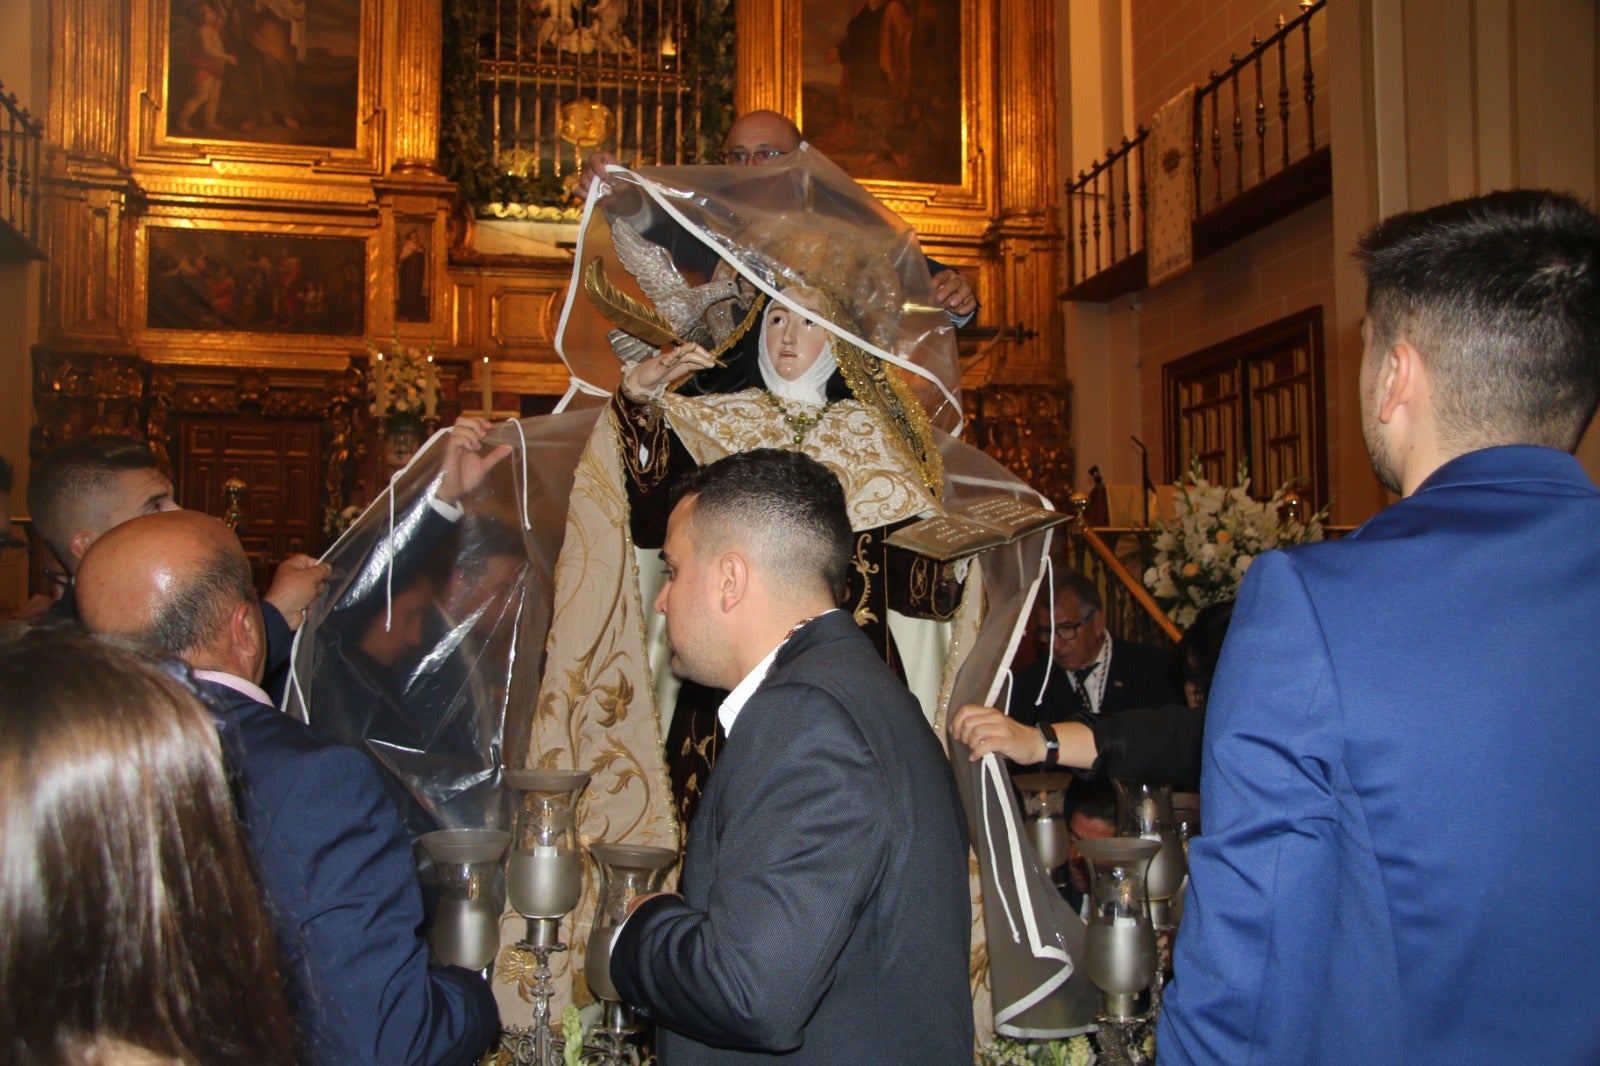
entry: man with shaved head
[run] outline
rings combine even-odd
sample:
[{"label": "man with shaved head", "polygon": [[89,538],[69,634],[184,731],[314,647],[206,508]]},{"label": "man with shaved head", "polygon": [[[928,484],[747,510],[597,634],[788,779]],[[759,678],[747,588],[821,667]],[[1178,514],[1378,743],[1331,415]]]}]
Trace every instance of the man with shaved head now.
[{"label": "man with shaved head", "polygon": [[214,517],[176,510],[139,515],[98,535],[82,558],[76,580],[80,618],[92,631],[135,639],[187,663],[210,701],[242,782],[242,810],[292,981],[291,996],[305,1045],[304,1062],[331,1064],[476,1063],[499,1028],[495,1002],[485,982],[467,971],[430,965],[426,944],[417,936],[424,915],[409,842],[372,766],[358,750],[325,739],[309,727],[273,710],[260,686],[266,658],[265,628],[245,554],[233,532]]}]

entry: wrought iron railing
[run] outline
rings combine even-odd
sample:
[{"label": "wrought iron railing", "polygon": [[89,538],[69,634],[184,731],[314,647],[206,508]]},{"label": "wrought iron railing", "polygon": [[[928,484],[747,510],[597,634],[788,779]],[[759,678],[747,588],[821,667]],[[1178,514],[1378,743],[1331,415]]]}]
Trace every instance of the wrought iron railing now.
[{"label": "wrought iron railing", "polygon": [[[1144,165],[1144,150],[1149,131],[1141,125],[1132,139],[1124,137],[1119,147],[1108,149],[1105,159],[1095,161],[1087,171],[1080,171],[1076,181],[1068,185],[1068,220],[1069,285],[1129,260],[1145,246],[1144,221],[1146,213],[1147,193]],[[1122,248],[1116,247],[1119,228],[1122,235]]]},{"label": "wrought iron railing", "polygon": [[34,118],[13,93],[7,93],[0,83],[0,105],[4,114],[4,126],[0,130],[0,188],[0,222],[11,228],[11,244],[19,244],[28,257],[41,258],[40,237],[41,168],[44,122]]},{"label": "wrought iron railing", "polygon": [[[1298,167],[1326,162],[1327,149],[1317,126],[1316,94],[1319,24],[1314,23],[1327,0],[1301,0],[1299,14],[1291,20],[1279,19],[1275,32],[1263,40],[1255,36],[1246,55],[1231,57],[1229,66],[1195,90],[1189,165],[1195,182],[1191,223]],[[1142,126],[1080,172],[1067,186],[1068,292],[1070,298],[1101,299],[1144,287],[1147,226],[1146,127]],[[1283,209],[1260,212],[1261,225],[1283,215]],[[1213,249],[1197,238],[1196,255]]]},{"label": "wrought iron railing", "polygon": [[[1270,172],[1287,170],[1295,158],[1307,158],[1318,150],[1315,113],[1316,85],[1313,61],[1312,17],[1323,9],[1327,0],[1301,3],[1302,12],[1292,20],[1278,19],[1276,31],[1264,41],[1253,36],[1250,51],[1242,57],[1234,56],[1226,69],[1215,74],[1195,92],[1193,165],[1195,217],[1222,205],[1226,195],[1239,196],[1249,186],[1265,181]],[[1303,106],[1303,139],[1293,112],[1292,99],[1297,94]],[[1254,134],[1246,136],[1244,95],[1254,96],[1249,108]],[[1276,100],[1276,123],[1269,123],[1267,102],[1269,91]],[[1268,153],[1271,139],[1278,141],[1278,153]],[[1275,93],[1267,87],[1269,76],[1277,83]],[[1223,95],[1228,96],[1228,109],[1223,111]],[[1299,94],[1290,90],[1297,79]],[[1225,150],[1224,124],[1229,131]],[[1255,165],[1253,174],[1249,165],[1252,154]]]}]

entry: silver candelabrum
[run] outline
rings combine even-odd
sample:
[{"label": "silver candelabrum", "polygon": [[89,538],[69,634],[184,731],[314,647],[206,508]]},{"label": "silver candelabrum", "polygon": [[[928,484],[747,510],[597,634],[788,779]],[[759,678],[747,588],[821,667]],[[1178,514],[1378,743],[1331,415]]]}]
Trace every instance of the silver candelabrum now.
[{"label": "silver candelabrum", "polygon": [[1124,837],[1083,839],[1077,845],[1091,867],[1092,883],[1086,933],[1085,968],[1092,983],[1102,991],[1103,1007],[1099,1020],[1100,1061],[1108,1066],[1142,1066],[1154,1060],[1144,1047],[1154,1028],[1159,1010],[1161,973],[1155,928],[1151,921],[1145,875],[1162,846],[1161,841]]},{"label": "silver candelabrum", "polygon": [[568,950],[560,935],[560,920],[576,906],[582,894],[582,864],[576,838],[576,799],[589,782],[590,774],[573,770],[522,769],[505,771],[504,779],[515,795],[515,814],[509,855],[506,864],[507,895],[513,908],[527,921],[526,935],[517,947],[533,956],[536,964],[531,992],[535,1012],[531,1029],[508,1029],[502,1037],[502,1046],[520,1066],[559,1066],[564,1061],[563,1042],[550,1025],[550,1000],[554,993],[549,962],[553,954]]},{"label": "silver candelabrum", "polygon": [[[527,769],[507,771],[504,779],[515,795],[515,816],[506,865],[506,889],[511,906],[528,921],[526,935],[517,947],[535,958],[534,981],[530,991],[535,1013],[531,1027],[504,1029],[499,1047],[518,1066],[561,1066],[565,1061],[564,1040],[551,1024],[551,955],[568,950],[560,935],[560,920],[576,907],[582,894],[583,872],[576,832],[577,799],[590,780],[582,771]],[[598,873],[598,904],[586,955],[585,977],[601,1002],[601,1018],[588,1033],[578,1058],[587,1066],[637,1066],[641,1057],[629,1039],[637,1032],[632,1013],[612,985],[609,972],[611,942],[633,897],[657,890],[678,856],[675,850],[637,845],[596,843],[588,848]]]}]

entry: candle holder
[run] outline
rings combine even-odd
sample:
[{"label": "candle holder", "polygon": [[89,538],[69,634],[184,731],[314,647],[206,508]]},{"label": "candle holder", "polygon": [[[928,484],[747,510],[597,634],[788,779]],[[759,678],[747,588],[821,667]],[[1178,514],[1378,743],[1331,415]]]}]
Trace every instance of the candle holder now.
[{"label": "candle holder", "polygon": [[1056,772],[1034,772],[1015,775],[1011,780],[1021,794],[1024,822],[1042,865],[1055,881],[1057,871],[1065,866],[1069,856],[1069,832],[1066,805],[1067,790],[1073,782],[1072,774]]},{"label": "candle holder", "polygon": [[588,848],[600,878],[595,918],[586,949],[585,975],[591,989],[602,1002],[602,1019],[590,1032],[585,1049],[596,1053],[600,1061],[613,1064],[638,1062],[637,1054],[627,1040],[637,1029],[632,1009],[623,1002],[610,977],[611,948],[617,927],[625,920],[629,903],[638,896],[658,891],[668,871],[679,859],[674,849],[618,843],[595,843]]},{"label": "candle holder", "polygon": [[1102,991],[1103,1007],[1099,1020],[1100,1061],[1110,1066],[1140,1066],[1151,1061],[1144,1048],[1158,1014],[1160,970],[1157,961],[1157,942],[1148,907],[1145,872],[1163,845],[1159,841],[1124,837],[1083,839],[1078,845],[1091,870],[1092,883],[1085,941],[1085,972],[1093,984]]},{"label": "candle holder", "polygon": [[515,816],[506,870],[507,892],[512,907],[527,920],[526,937],[516,947],[533,955],[536,963],[531,994],[534,1010],[532,1033],[516,1033],[517,1044],[530,1043],[531,1061],[519,1048],[514,1061],[541,1066],[558,1066],[562,1058],[562,1042],[550,1026],[550,1000],[554,993],[549,962],[551,955],[568,950],[560,938],[560,919],[576,906],[582,892],[582,868],[576,841],[576,810],[578,794],[587,786],[590,775],[581,771],[525,769],[505,771],[503,780],[515,795]]},{"label": "candle holder", "polygon": [[1184,848],[1173,812],[1170,786],[1117,779],[1113,781],[1118,795],[1118,832],[1120,836],[1141,838],[1158,842],[1161,846],[1150,864],[1146,880],[1152,922],[1158,931],[1169,935],[1176,927],[1171,902],[1182,887],[1187,870]]},{"label": "candle holder", "polygon": [[441,898],[427,938],[431,952],[441,962],[488,974],[499,948],[499,920],[504,908],[494,886],[495,873],[512,835],[504,831],[485,829],[452,829],[427,833],[418,839],[437,871]]}]

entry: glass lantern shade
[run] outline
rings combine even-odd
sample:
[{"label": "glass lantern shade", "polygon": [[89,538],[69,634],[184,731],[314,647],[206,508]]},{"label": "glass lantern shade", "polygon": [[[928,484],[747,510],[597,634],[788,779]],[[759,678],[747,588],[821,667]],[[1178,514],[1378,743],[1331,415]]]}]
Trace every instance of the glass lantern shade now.
[{"label": "glass lantern shade", "polygon": [[531,921],[556,921],[576,906],[582,892],[582,867],[576,839],[577,797],[589,782],[589,773],[567,770],[526,769],[505,771],[504,779],[515,795],[515,809],[510,856],[507,862],[507,892],[514,910]]},{"label": "glass lantern shade", "polygon": [[1149,866],[1146,883],[1152,919],[1159,928],[1169,926],[1170,901],[1182,886],[1187,870],[1184,847],[1173,812],[1171,790],[1167,785],[1116,779],[1114,783],[1118,797],[1118,835],[1125,837],[1137,837],[1158,842],[1161,846]]},{"label": "glass lantern shade", "polygon": [[499,920],[504,906],[494,888],[495,872],[510,840],[509,832],[486,829],[453,829],[427,833],[418,839],[437,871],[440,888],[438,908],[427,938],[431,950],[438,961],[472,970],[482,970],[494,961],[499,945]]},{"label": "glass lantern shade", "polygon": [[1067,790],[1073,782],[1072,774],[1056,772],[1034,772],[1015,775],[1012,780],[1021,795],[1025,825],[1043,866],[1048,871],[1057,869],[1067,862],[1069,845],[1068,819],[1066,809]]},{"label": "glass lantern shade", "polygon": [[588,847],[600,876],[597,907],[585,957],[585,974],[591,990],[601,999],[619,1003],[621,998],[610,978],[611,943],[616,929],[626,917],[628,904],[638,896],[659,891],[667,873],[678,860],[677,850],[650,846],[613,843],[596,843]]},{"label": "glass lantern shade", "polygon": [[1157,943],[1147,904],[1145,871],[1162,846],[1158,841],[1121,837],[1083,839],[1078,846],[1091,867],[1092,885],[1086,932],[1086,972],[1092,982],[1105,994],[1106,1013],[1114,1017],[1131,1017],[1138,1013],[1137,996],[1153,984],[1157,961]]}]

